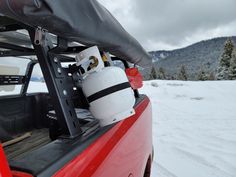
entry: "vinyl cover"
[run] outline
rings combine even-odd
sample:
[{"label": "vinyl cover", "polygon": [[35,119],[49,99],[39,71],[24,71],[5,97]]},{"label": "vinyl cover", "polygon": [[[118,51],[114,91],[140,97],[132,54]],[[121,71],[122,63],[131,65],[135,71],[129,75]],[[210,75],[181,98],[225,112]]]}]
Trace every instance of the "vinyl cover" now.
[{"label": "vinyl cover", "polygon": [[142,47],[132,36],[128,34],[116,19],[112,16],[108,10],[95,0],[0,0],[0,13],[31,26],[35,27],[39,26],[49,31],[50,32],[73,41],[76,41],[89,46],[97,45],[101,50],[108,51],[112,54],[118,57],[139,65],[143,67],[148,67],[151,63],[151,59],[147,52]]}]

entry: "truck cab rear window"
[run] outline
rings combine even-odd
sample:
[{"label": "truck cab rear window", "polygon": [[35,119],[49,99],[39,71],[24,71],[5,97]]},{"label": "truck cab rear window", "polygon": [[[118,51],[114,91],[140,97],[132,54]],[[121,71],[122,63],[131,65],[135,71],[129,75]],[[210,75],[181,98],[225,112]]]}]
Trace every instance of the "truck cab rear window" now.
[{"label": "truck cab rear window", "polygon": [[[17,80],[19,80],[19,75],[21,79],[22,78],[25,76],[28,64],[31,61],[28,59],[20,59],[16,57],[0,57],[0,74],[1,78],[0,91],[0,96],[16,95],[21,93],[21,91],[22,85],[20,81],[18,83]],[[11,81],[15,79],[15,83]]]},{"label": "truck cab rear window", "polygon": [[27,88],[27,93],[48,93],[48,91],[43,75],[40,67],[39,64],[36,64],[33,69],[32,75],[30,80],[28,90]]}]

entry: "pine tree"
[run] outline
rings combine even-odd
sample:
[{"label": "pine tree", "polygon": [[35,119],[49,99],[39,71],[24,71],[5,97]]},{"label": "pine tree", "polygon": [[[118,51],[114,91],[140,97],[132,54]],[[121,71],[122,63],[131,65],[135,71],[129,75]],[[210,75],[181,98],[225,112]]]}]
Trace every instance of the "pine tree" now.
[{"label": "pine tree", "polygon": [[182,65],[179,72],[177,77],[179,81],[180,80],[186,80],[184,81],[188,80],[188,78],[185,66],[183,65]]},{"label": "pine tree", "polygon": [[172,80],[176,80],[176,79],[175,75],[173,75],[169,78]]},{"label": "pine tree", "polygon": [[232,80],[236,80],[236,49],[234,49],[232,55],[231,61],[230,62],[229,75],[229,79]]},{"label": "pine tree", "polygon": [[160,67],[157,75],[157,79],[165,80],[166,78],[166,76],[164,68]]},{"label": "pine tree", "polygon": [[233,42],[231,38],[227,39],[227,40],[225,44],[223,53],[220,58],[219,66],[217,72],[217,80],[225,80],[229,79],[229,71],[230,63],[234,46]]},{"label": "pine tree", "polygon": [[208,80],[215,80],[215,76],[214,72],[211,72],[208,77]]},{"label": "pine tree", "polygon": [[208,80],[208,77],[206,73],[203,69],[200,69],[199,74],[198,72],[197,80],[204,81]]},{"label": "pine tree", "polygon": [[150,80],[155,79],[157,79],[157,75],[156,68],[153,66],[151,70],[150,76]]}]

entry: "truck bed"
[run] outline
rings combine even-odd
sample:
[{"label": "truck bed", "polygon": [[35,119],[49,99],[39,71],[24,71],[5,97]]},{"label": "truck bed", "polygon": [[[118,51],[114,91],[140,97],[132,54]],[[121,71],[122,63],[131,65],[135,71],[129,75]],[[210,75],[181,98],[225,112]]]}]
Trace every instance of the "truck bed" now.
[{"label": "truck bed", "polygon": [[25,152],[29,152],[42,146],[43,146],[51,141],[49,137],[48,129],[46,128],[42,128],[44,129],[35,129],[31,131],[32,135],[29,137],[17,143],[4,147],[4,150],[7,156],[8,160],[13,160],[17,159],[17,157],[25,153]]}]

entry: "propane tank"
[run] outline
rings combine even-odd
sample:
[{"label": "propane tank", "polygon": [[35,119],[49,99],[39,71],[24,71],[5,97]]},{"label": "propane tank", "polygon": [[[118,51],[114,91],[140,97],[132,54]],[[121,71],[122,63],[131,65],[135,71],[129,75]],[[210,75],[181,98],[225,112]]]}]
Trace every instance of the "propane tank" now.
[{"label": "propane tank", "polygon": [[[78,65],[82,67],[85,72],[81,74],[85,77],[82,82],[82,89],[89,102],[90,107],[89,108],[90,111],[95,118],[99,119],[101,126],[106,126],[122,120],[127,118],[135,114],[133,107],[135,103],[135,99],[133,91],[130,85],[127,77],[125,73],[121,68],[113,66],[106,67],[105,68],[101,57],[97,47],[93,47],[93,48],[89,53],[87,48],[86,54],[81,52],[78,56],[84,56],[84,59],[77,59]],[[96,65],[100,67],[92,67],[92,70],[89,64],[84,64],[87,62],[81,60],[89,60],[93,55],[97,60]],[[85,65],[81,66],[81,63]],[[90,70],[87,69],[90,67]]]},{"label": "propane tank", "polygon": [[95,47],[91,47],[81,52],[77,55],[76,56],[76,65],[79,66],[79,70],[78,72],[81,76],[85,77],[89,74],[96,71],[97,72],[104,68],[104,64],[97,46],[93,46]]}]

